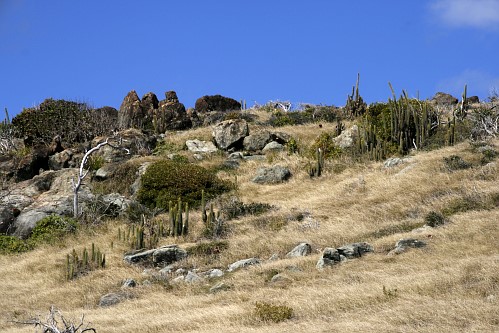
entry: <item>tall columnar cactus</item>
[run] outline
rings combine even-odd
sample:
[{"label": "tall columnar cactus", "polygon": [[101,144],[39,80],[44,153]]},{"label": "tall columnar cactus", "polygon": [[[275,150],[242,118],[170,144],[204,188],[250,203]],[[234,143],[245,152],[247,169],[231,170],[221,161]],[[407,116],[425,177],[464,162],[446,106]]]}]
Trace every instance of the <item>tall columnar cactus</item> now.
[{"label": "tall columnar cactus", "polygon": [[204,188],[202,191],[201,206],[202,221],[206,224],[207,223],[207,219],[206,206],[205,193]]},{"label": "tall columnar cactus", "polygon": [[314,163],[314,165],[310,166],[309,173],[310,177],[321,177],[324,166],[324,154],[322,149],[318,148],[316,151],[316,159]]}]

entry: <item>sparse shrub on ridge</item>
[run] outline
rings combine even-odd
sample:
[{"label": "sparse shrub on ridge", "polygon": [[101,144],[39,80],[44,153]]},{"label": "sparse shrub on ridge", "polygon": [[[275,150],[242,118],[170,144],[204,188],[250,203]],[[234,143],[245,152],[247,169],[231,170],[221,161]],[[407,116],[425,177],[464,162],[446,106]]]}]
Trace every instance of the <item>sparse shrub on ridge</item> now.
[{"label": "sparse shrub on ridge", "polygon": [[188,163],[176,162],[168,160],[163,160],[152,163],[141,178],[142,185],[138,192],[138,201],[150,208],[159,208],[168,209],[170,201],[175,203],[179,197],[191,207],[196,207],[200,205],[202,194],[202,190],[204,190],[208,198],[215,196],[231,189],[231,184],[217,178],[215,174],[200,166]]}]

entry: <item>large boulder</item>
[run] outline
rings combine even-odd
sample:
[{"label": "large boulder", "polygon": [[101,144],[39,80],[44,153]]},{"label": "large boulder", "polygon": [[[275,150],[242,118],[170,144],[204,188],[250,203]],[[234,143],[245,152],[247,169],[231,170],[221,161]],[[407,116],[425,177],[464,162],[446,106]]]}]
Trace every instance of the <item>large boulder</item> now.
[{"label": "large boulder", "polygon": [[365,242],[362,242],[358,243],[354,243],[345,245],[338,248],[337,249],[340,255],[342,255],[349,259],[363,256],[365,253],[372,252],[374,251],[373,246]]},{"label": "large boulder", "polygon": [[180,103],[176,94],[174,91],[169,91],[165,93],[165,100],[160,101],[157,109],[153,110],[152,116],[154,131],[157,133],[162,133],[168,130],[184,130],[192,127],[192,123],[191,119],[187,113],[184,104]]},{"label": "large boulder", "polygon": [[287,180],[291,175],[290,170],[286,167],[277,165],[270,167],[261,167],[257,169],[256,176],[251,180],[255,183],[262,184],[270,184],[281,183]]},{"label": "large boulder", "polygon": [[135,90],[132,90],[127,94],[122,103],[119,110],[118,117],[118,128],[122,130],[130,128],[143,128],[146,117],[146,113],[142,109],[140,100]]},{"label": "large boulder", "polygon": [[[105,145],[98,150],[95,154],[101,156],[105,162],[118,162],[129,159],[134,155],[147,155],[153,150],[157,142],[157,138],[154,136],[149,136],[143,133],[141,130],[131,128],[119,132],[118,135],[121,139],[118,143],[113,141],[113,145],[119,147],[118,149],[109,145]],[[107,139],[107,137],[95,137],[91,144],[93,148]],[[129,154],[124,150],[120,148],[125,148],[129,150]]]},{"label": "large boulder", "polygon": [[458,103],[458,99],[451,95],[446,93],[441,92],[437,92],[433,98],[432,97],[432,101],[438,105],[454,105]]},{"label": "large boulder", "polygon": [[209,96],[207,95],[197,99],[195,104],[195,108],[197,112],[220,111],[241,110],[241,104],[237,101],[231,98],[226,97],[219,95],[213,95]]},{"label": "large boulder", "polygon": [[249,129],[248,125],[246,121],[242,119],[234,119],[221,122],[213,127],[213,134],[214,141],[217,147],[223,150],[228,150],[232,148],[237,149],[241,148],[244,139],[249,133]]},{"label": "large boulder", "polygon": [[187,252],[183,249],[180,248],[176,245],[170,245],[156,249],[152,256],[152,260],[155,265],[160,265],[158,264],[167,265],[179,261],[187,257]]},{"label": "large boulder", "polygon": [[305,256],[309,255],[312,251],[312,248],[310,244],[304,242],[299,244],[289,252],[287,253],[286,257],[298,257]]},{"label": "large boulder", "polygon": [[195,139],[193,140],[187,140],[186,143],[187,148],[190,152],[197,153],[213,153],[219,150],[216,147],[213,143],[213,142],[202,141]]},{"label": "large boulder", "polygon": [[334,143],[339,147],[343,149],[346,149],[351,147],[354,146],[357,140],[358,136],[358,127],[357,125],[353,125],[352,127],[341,132],[341,134],[333,139]]},{"label": "large boulder", "polygon": [[268,143],[272,141],[272,136],[270,132],[265,130],[263,130],[251,134],[245,137],[243,142],[244,150],[253,152],[256,151],[261,151]]},{"label": "large boulder", "polygon": [[54,155],[50,156],[48,162],[48,166],[50,170],[59,170],[61,169],[70,167],[70,163],[73,156],[73,152],[71,149],[67,149],[60,152],[54,154]]}]

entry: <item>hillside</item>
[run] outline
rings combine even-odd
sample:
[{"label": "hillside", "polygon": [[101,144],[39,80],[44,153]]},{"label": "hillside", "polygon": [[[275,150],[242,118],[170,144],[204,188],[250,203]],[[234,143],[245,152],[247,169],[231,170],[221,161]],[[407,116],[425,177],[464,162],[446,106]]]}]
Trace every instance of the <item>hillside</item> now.
[{"label": "hillside", "polygon": [[[321,177],[310,177],[308,168],[315,158],[304,153],[310,149],[317,137],[338,130],[336,121],[278,127],[297,141],[302,153],[291,153],[287,150],[267,153],[264,158],[247,160],[234,169],[218,167],[226,160],[226,153],[214,153],[198,160],[191,152],[181,148],[176,152],[192,163],[217,170],[217,176],[235,184],[231,191],[212,201],[217,210],[237,199],[238,204],[272,205],[270,210],[224,219],[224,234],[214,238],[202,236],[204,228],[199,207],[191,210],[188,236],[161,237],[158,246],[176,244],[189,252],[188,258],[174,263],[171,273],[159,274],[160,267],[126,263],[122,256],[131,249],[127,243],[117,240],[118,229],[125,230],[131,222],[122,217],[86,227],[56,243],[40,245],[26,253],[0,255],[0,325],[2,332],[25,332],[34,328],[17,323],[38,316],[44,321],[52,305],[77,323],[82,315],[99,332],[354,332],[493,332],[499,330],[498,308],[499,276],[499,172],[496,155],[483,153],[499,151],[499,139],[491,138],[485,143],[462,142],[432,150],[412,149],[390,165],[383,159],[354,158],[341,154],[325,160]],[[66,255],[75,249],[91,248],[93,242],[106,254],[106,267],[67,281],[64,268]],[[357,242],[368,242],[374,251],[321,269],[316,267],[326,248],[336,248]],[[164,147],[181,147],[190,139],[211,140],[211,127],[201,127],[166,134]],[[288,167],[291,173],[289,180],[276,184],[258,184],[252,181],[258,168],[282,165]],[[223,276],[199,279],[193,282],[179,281],[178,268],[200,274],[211,269],[221,269]],[[226,268],[237,260],[258,257],[259,264],[228,272]],[[124,299],[112,306],[104,307],[98,305],[102,296],[109,293],[122,293]],[[258,311],[282,313],[292,309],[291,318],[280,321],[264,320]],[[311,254],[288,258],[287,253],[300,243],[311,245]],[[414,239],[424,246],[393,251],[400,239]],[[275,129],[262,122],[250,122],[250,132]],[[201,244],[220,247],[208,253],[192,250]],[[137,162],[156,161],[165,155],[134,157]],[[122,289],[124,279],[136,280],[137,287]],[[88,187],[95,191],[103,184],[89,179]],[[221,282],[224,288],[216,293],[209,289]],[[256,113],[260,120],[268,116],[267,112]],[[347,130],[354,121],[345,119]],[[168,218],[167,214],[160,214],[157,218]]]}]

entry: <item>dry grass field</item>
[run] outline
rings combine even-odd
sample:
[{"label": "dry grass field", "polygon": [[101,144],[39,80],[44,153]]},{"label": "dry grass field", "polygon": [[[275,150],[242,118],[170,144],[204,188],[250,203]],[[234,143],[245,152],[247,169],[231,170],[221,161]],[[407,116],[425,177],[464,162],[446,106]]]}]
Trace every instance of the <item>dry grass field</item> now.
[{"label": "dry grass field", "polygon": [[[123,222],[113,221],[90,230],[85,230],[57,245],[48,245],[23,254],[0,256],[0,332],[31,332],[34,328],[14,322],[39,316],[44,319],[52,305],[60,309],[64,316],[78,322],[82,315],[100,333],[156,332],[499,332],[499,201],[499,168],[496,161],[482,166],[468,142],[428,152],[413,152],[405,163],[386,169],[380,161],[351,164],[347,161],[327,161],[325,173],[320,178],[310,178],[306,171],[307,159],[298,155],[279,154],[268,156],[266,161],[246,161],[234,174],[220,171],[220,177],[237,178],[237,195],[243,203],[268,203],[275,207],[261,216],[246,216],[228,221],[227,249],[213,256],[193,256],[176,266],[203,271],[213,268],[226,269],[229,264],[241,259],[259,257],[261,264],[226,274],[222,277],[195,283],[173,283],[169,280],[145,283],[144,268],[123,263],[123,255],[127,248],[116,240],[117,229]],[[64,275],[64,260],[73,248],[80,250],[94,242],[106,253],[107,267],[68,282]],[[320,271],[315,267],[323,248],[340,246],[353,242],[367,242],[373,245],[374,252]],[[287,165],[294,174],[288,182],[276,185],[259,185],[250,181],[257,167],[272,164]],[[423,226],[428,212],[443,212],[464,198],[475,198],[474,203],[491,202],[496,205],[473,206],[448,214],[446,223],[440,227],[415,230]],[[254,314],[257,301],[286,306],[293,310],[292,318],[277,323],[262,320]],[[114,306],[103,308],[98,306],[100,296],[110,292],[117,292],[125,278],[134,278],[139,285],[129,290],[130,298]],[[290,126],[279,129],[296,137],[302,146],[312,141],[321,131],[331,131],[334,124],[326,124],[320,129],[315,125]],[[192,233],[185,239],[163,238],[160,245],[172,244],[187,247],[199,241],[202,227],[198,212],[192,212]],[[398,255],[388,255],[401,238],[416,238],[427,243],[427,247],[410,249]],[[444,157],[456,155],[473,164],[473,168],[451,171],[445,167]],[[314,251],[308,257],[286,258],[285,254],[301,241],[311,244]],[[206,139],[211,134],[207,128],[178,134],[177,145],[189,138]],[[220,281],[230,288],[214,294],[208,289]],[[222,161],[219,155],[200,163],[211,166]],[[277,272],[284,277],[278,283],[269,281]],[[267,260],[275,254],[280,260]],[[305,220],[291,217],[305,215]],[[491,143],[499,147],[498,139]]]}]

